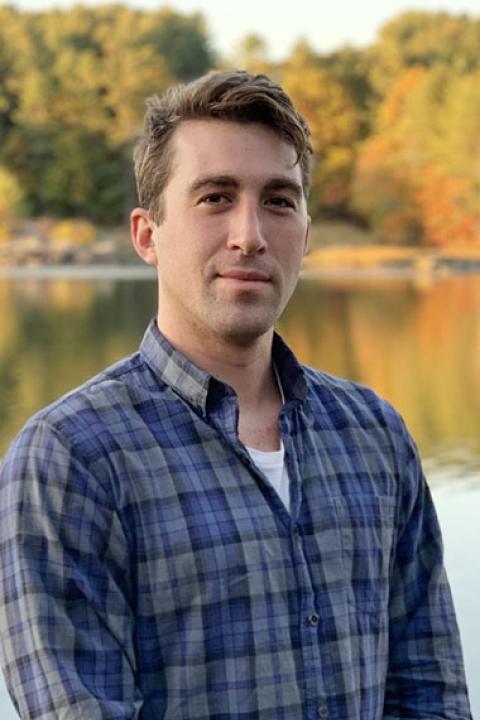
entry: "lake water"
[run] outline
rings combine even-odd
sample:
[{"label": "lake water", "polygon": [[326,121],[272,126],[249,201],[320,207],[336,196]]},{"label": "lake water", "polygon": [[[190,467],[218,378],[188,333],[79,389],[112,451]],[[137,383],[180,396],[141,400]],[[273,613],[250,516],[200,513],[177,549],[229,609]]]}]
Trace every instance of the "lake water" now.
[{"label": "lake water", "polygon": [[[442,278],[336,279],[304,278],[278,327],[303,362],[371,386],[400,410],[419,446],[444,533],[447,568],[455,600],[463,643],[473,714],[480,717],[480,275],[468,275]],[[155,285],[152,279],[121,279],[97,272],[95,277],[36,277],[0,278],[0,456],[29,415],[107,365],[136,349],[155,307]],[[17,717],[4,691],[0,685],[0,718],[10,720]]]}]

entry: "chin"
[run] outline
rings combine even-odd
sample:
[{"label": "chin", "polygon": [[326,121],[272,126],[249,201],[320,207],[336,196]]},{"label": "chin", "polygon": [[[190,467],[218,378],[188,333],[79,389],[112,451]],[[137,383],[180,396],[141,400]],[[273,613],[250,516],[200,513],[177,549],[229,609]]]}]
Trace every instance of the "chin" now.
[{"label": "chin", "polygon": [[271,331],[274,325],[275,318],[251,318],[233,322],[223,322],[217,330],[217,334],[221,336],[226,340],[233,343],[241,345],[249,344]]}]

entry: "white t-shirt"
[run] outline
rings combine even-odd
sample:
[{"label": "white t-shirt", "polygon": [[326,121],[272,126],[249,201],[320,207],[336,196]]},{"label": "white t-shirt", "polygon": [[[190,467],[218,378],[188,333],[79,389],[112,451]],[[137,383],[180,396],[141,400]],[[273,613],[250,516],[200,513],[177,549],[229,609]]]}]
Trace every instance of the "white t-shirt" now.
[{"label": "white t-shirt", "polygon": [[290,508],[289,487],[289,479],[284,458],[284,447],[282,442],[281,447],[278,451],[262,451],[247,447],[246,448],[253,462],[265,475],[279,496],[288,512]]}]

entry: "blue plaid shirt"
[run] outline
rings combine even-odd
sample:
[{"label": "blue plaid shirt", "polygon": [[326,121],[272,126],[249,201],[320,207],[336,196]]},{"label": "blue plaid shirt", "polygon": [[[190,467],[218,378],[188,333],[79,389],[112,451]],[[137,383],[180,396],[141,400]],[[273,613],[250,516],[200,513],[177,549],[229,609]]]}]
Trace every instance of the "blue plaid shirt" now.
[{"label": "blue plaid shirt", "polygon": [[171,347],[151,323],[138,353],[116,364],[31,419],[3,461],[0,486],[1,608],[1,658],[8,688],[21,717],[63,720],[287,720],[328,718],[338,720],[468,720],[470,716],[458,632],[442,562],[442,546],[437,520],[413,443],[397,413],[368,389],[301,366],[277,335],[272,350],[286,397],[279,421],[291,484],[291,514],[253,463],[237,435],[238,408],[234,391],[197,367]]}]

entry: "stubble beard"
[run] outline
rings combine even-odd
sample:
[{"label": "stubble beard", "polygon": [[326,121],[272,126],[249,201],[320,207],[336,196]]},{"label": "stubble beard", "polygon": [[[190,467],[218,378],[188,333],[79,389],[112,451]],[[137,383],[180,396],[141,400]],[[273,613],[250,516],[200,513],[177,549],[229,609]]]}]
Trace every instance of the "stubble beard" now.
[{"label": "stubble beard", "polygon": [[246,293],[242,295],[220,293],[213,291],[211,287],[197,305],[199,310],[195,318],[199,337],[212,337],[218,342],[244,347],[255,342],[259,338],[271,330],[277,318],[277,302],[273,301],[272,297],[257,297],[253,294]]},{"label": "stubble beard", "polygon": [[276,322],[284,310],[295,288],[295,284],[285,297],[266,298],[250,296],[246,293],[244,297],[226,298],[214,294],[205,305],[204,332],[211,331],[213,335],[232,345],[243,347],[250,345],[266,334],[272,332]]}]

